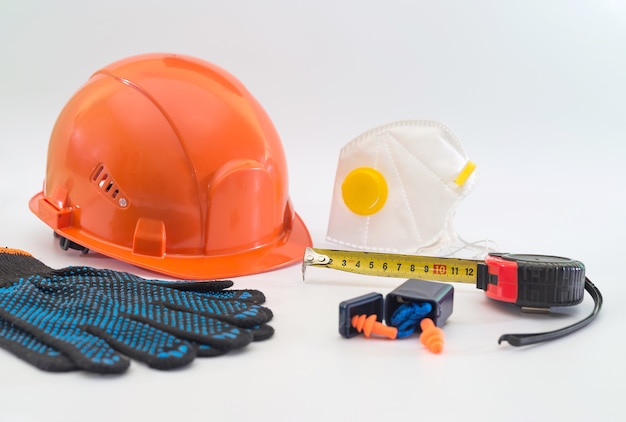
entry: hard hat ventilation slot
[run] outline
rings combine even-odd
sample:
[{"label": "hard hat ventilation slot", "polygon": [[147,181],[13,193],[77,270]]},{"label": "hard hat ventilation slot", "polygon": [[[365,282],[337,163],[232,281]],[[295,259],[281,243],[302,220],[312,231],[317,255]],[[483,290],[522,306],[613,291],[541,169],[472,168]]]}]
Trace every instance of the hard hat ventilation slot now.
[{"label": "hard hat ventilation slot", "polygon": [[124,208],[128,205],[128,201],[121,191],[104,164],[101,163],[96,165],[92,173],[91,182],[97,186],[100,192],[110,199],[117,205]]}]

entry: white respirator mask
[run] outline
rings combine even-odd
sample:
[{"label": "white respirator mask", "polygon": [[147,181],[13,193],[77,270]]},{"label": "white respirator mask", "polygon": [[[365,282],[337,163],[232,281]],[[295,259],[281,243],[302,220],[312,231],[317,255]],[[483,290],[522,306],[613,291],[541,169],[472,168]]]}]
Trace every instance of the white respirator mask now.
[{"label": "white respirator mask", "polygon": [[425,120],[409,120],[395,122],[368,131],[350,142],[341,149],[336,175],[326,240],[352,248],[370,251],[409,254],[435,255],[444,250],[449,250],[459,239],[451,224],[457,207],[462,198],[470,192],[477,180],[476,165],[469,160],[460,142],[451,130],[440,122]]}]

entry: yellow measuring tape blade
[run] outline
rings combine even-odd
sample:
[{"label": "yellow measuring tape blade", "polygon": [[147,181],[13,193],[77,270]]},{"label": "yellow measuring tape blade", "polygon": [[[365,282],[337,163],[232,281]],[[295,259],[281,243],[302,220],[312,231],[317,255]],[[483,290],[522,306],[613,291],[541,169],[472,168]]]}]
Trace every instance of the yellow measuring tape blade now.
[{"label": "yellow measuring tape blade", "polygon": [[329,268],[358,274],[402,278],[416,278],[434,281],[472,283],[476,284],[479,261],[453,258],[444,258],[371,252],[350,251],[313,248],[306,248],[303,263],[303,280],[305,268],[308,266]]}]

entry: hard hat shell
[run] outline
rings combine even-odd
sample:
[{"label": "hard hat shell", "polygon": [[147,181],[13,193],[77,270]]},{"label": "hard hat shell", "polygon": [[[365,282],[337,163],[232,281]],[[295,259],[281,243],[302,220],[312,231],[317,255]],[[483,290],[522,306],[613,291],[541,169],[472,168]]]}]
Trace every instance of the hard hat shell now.
[{"label": "hard hat shell", "polygon": [[301,260],[305,248],[311,245],[310,234],[293,208],[289,197],[286,159],[279,136],[266,112],[238,80],[220,67],[193,57],[170,54],[146,54],[117,61],[94,73],[69,101],[57,119],[50,138],[44,189],[30,200],[29,208],[59,235],[81,246],[138,266],[179,278],[204,279],[240,276],[276,269]]}]

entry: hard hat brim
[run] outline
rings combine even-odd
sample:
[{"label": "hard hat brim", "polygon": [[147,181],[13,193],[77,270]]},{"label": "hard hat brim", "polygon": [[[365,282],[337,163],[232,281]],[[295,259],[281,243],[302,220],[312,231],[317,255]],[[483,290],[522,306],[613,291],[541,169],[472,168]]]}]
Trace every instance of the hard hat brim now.
[{"label": "hard hat brim", "polygon": [[[243,251],[221,255],[181,255],[165,254],[159,257],[138,254],[129,249],[95,238],[79,228],[71,225],[63,228],[52,228],[56,233],[71,241],[81,245],[89,245],[89,250],[135,265],[139,267],[175,278],[194,280],[210,280],[250,275],[275,270],[301,262],[306,248],[312,246],[312,241],[308,230],[298,214],[294,213],[292,228],[274,243]],[[29,202],[29,207],[32,212],[45,222],[48,222],[40,207],[41,200],[45,200],[44,192],[39,192]]]}]

